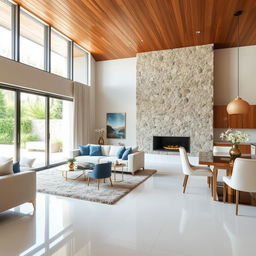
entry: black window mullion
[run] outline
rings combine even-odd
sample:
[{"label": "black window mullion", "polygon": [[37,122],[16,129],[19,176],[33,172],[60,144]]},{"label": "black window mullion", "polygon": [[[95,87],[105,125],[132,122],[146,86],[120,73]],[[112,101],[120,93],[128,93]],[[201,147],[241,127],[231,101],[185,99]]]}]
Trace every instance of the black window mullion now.
[{"label": "black window mullion", "polygon": [[20,48],[20,6],[18,5],[13,5],[12,10],[12,57],[15,61],[19,61],[20,59],[20,52],[19,54]]},{"label": "black window mullion", "polygon": [[45,124],[45,136],[46,156],[46,166],[49,166],[50,164],[50,105],[49,97],[46,97],[45,102],[46,102],[45,111],[45,119],[46,117]]},{"label": "black window mullion", "polygon": [[20,155],[21,137],[21,112],[20,93],[19,91],[15,91],[15,111],[16,109],[15,116],[15,155],[16,161],[20,161]]},{"label": "black window mullion", "polygon": [[50,26],[45,25],[44,28],[44,42],[45,40],[44,47],[44,70],[48,72],[50,72],[50,55],[51,39]]}]

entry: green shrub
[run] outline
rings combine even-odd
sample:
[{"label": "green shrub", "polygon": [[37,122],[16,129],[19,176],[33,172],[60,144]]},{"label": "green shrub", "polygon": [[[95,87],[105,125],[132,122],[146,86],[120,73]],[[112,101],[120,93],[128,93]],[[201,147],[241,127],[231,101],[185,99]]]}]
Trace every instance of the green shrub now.
[{"label": "green shrub", "polygon": [[37,136],[33,134],[21,134],[21,148],[25,148],[25,143],[31,141],[37,141],[39,140],[38,136]]},{"label": "green shrub", "polygon": [[[11,144],[14,142],[15,128],[15,119],[11,118],[7,118],[3,119],[0,119],[0,144]],[[31,120],[21,120],[21,132],[23,137],[24,135],[26,139],[24,140],[29,141],[28,138],[32,138],[29,140],[31,141],[33,137],[33,140],[37,140],[35,138],[36,136],[32,134],[31,135],[32,129],[32,124]]]}]

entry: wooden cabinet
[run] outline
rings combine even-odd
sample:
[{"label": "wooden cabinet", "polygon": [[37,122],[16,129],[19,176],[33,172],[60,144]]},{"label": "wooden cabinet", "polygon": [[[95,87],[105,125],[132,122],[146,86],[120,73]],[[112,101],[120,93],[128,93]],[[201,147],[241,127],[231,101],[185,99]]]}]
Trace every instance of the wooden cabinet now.
[{"label": "wooden cabinet", "polygon": [[[242,154],[251,154],[251,145],[249,144],[241,144],[240,143],[239,148]],[[225,143],[214,143],[215,146],[231,146],[231,144]]]},{"label": "wooden cabinet", "polygon": [[249,113],[246,115],[228,115],[227,111],[226,110],[226,105],[218,105],[214,106],[214,128],[236,128],[255,129],[256,127],[256,105],[250,105]]}]

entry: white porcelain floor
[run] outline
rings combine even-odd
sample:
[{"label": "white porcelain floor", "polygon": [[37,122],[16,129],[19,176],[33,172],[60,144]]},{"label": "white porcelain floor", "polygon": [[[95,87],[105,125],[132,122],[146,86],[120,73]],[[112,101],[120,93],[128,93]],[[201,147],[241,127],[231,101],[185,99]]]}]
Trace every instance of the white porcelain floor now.
[{"label": "white porcelain floor", "polygon": [[[139,186],[113,206],[73,199],[42,194],[37,195],[37,209],[34,215],[30,204],[26,204],[0,214],[0,256],[26,255],[85,256],[189,256],[218,256],[223,255],[250,256],[255,255],[256,219],[256,207],[240,206],[240,216],[235,216],[234,205],[221,203],[212,201],[205,178],[193,177],[189,180],[186,194],[182,194],[182,176],[178,156],[166,158],[147,156],[146,167],[158,169],[158,173]],[[198,159],[192,159],[195,163]]]}]

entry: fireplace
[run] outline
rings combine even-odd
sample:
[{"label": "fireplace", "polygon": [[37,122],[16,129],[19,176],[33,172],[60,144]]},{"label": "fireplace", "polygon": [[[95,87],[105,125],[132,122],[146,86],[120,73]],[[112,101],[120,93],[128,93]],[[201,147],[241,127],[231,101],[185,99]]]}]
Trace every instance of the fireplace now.
[{"label": "fireplace", "polygon": [[179,147],[181,146],[185,148],[188,153],[190,152],[190,137],[183,137],[165,136],[153,136],[153,150],[158,151],[176,152],[179,151]]}]

